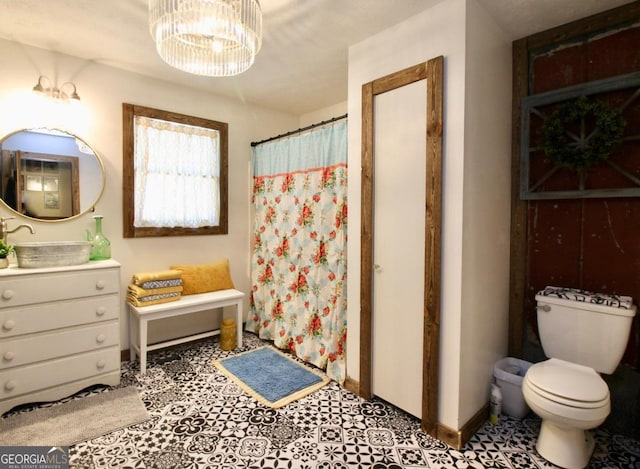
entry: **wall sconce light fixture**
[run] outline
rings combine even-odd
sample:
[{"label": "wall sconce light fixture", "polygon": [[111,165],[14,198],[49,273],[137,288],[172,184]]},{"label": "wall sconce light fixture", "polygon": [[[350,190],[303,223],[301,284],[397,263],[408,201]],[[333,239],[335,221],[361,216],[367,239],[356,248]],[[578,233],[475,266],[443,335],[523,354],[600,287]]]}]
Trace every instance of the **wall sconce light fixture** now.
[{"label": "wall sconce light fixture", "polygon": [[80,101],[79,95],[77,94],[76,85],[71,82],[65,82],[59,87],[53,84],[49,78],[41,75],[38,80],[37,84],[33,87],[33,91],[55,100],[65,101],[74,100]]}]

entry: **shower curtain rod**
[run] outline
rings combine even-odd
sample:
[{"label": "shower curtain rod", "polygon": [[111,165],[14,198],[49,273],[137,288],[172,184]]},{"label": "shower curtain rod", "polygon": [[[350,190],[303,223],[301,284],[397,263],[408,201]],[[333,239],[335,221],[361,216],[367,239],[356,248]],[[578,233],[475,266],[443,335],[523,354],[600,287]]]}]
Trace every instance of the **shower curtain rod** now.
[{"label": "shower curtain rod", "polygon": [[348,117],[348,114],[344,114],[344,115],[336,117],[317,123],[292,131],[282,134],[261,141],[255,142],[251,142],[251,146],[254,147],[258,145],[286,137],[298,134],[311,129],[334,122]]}]

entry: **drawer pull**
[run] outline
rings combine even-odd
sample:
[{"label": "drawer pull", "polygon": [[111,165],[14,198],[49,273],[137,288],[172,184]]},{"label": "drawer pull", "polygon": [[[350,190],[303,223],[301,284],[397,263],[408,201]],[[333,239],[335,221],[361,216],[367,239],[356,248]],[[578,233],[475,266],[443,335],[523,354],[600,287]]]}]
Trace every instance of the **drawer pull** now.
[{"label": "drawer pull", "polygon": [[8,320],[3,323],[3,329],[8,331],[12,330],[15,326],[15,321],[13,320]]},{"label": "drawer pull", "polygon": [[3,356],[4,360],[7,361],[12,361],[15,357],[15,356],[14,352],[10,351],[7,351]]},{"label": "drawer pull", "polygon": [[106,365],[106,364],[105,360],[98,360],[98,363],[97,361],[96,365],[98,369],[103,369]]},{"label": "drawer pull", "polygon": [[105,341],[106,337],[104,334],[99,334],[96,339],[97,343],[101,344],[102,343]]},{"label": "drawer pull", "polygon": [[98,308],[96,311],[96,315],[99,316],[104,316],[107,310],[107,308],[103,306],[99,307]]},{"label": "drawer pull", "polygon": [[102,280],[98,280],[96,283],[96,288],[99,290],[103,290],[106,286],[106,281]]},{"label": "drawer pull", "polygon": [[2,294],[2,298],[6,300],[12,299],[14,295],[14,291],[9,289],[5,290],[3,290]]},{"label": "drawer pull", "polygon": [[16,386],[16,382],[13,380],[11,380],[6,382],[4,388],[8,391],[12,391],[14,390]]}]

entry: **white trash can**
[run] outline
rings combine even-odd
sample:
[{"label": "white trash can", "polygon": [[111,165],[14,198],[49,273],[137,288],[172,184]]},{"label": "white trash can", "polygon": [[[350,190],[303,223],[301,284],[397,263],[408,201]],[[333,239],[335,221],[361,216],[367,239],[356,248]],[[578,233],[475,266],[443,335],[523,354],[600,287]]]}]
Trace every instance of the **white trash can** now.
[{"label": "white trash can", "polygon": [[522,379],[532,363],[512,357],[508,357],[500,360],[494,365],[494,375],[497,384],[501,387],[502,395],[502,411],[506,414],[521,419],[528,413],[529,409],[524,399],[522,391]]}]

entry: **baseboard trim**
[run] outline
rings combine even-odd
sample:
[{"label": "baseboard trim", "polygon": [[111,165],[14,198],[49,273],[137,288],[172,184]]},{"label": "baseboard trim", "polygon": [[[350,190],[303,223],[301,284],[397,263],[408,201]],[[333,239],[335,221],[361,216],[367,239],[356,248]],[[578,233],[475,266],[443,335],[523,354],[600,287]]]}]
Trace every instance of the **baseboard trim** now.
[{"label": "baseboard trim", "polygon": [[487,421],[489,418],[489,403],[486,403],[461,429],[462,437],[462,446],[464,446],[475,434]]},{"label": "baseboard trim", "polygon": [[[470,420],[466,422],[460,430],[454,430],[438,422],[436,428],[436,438],[441,441],[458,450],[462,448],[482,426],[488,420],[489,414],[489,403],[486,403]],[[359,396],[359,381],[347,376],[343,384],[343,388]]]},{"label": "baseboard trim", "polygon": [[463,447],[482,426],[487,421],[489,412],[489,404],[487,403],[469,420],[464,424],[460,430],[454,430],[438,422],[437,439],[459,450]]},{"label": "baseboard trim", "polygon": [[128,349],[124,350],[121,350],[121,362],[130,361],[130,350]]},{"label": "baseboard trim", "polygon": [[356,380],[347,376],[344,381],[343,386],[346,390],[354,394],[359,395],[359,381]]}]

